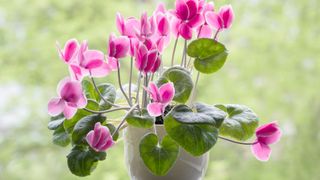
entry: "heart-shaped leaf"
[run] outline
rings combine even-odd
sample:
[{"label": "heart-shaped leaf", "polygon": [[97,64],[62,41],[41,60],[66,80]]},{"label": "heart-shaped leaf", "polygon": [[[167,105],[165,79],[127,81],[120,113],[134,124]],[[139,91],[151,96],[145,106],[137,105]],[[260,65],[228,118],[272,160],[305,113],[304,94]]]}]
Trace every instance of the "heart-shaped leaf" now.
[{"label": "heart-shaped leaf", "polygon": [[[93,114],[83,109],[78,109],[77,112],[71,119],[67,120],[64,121],[63,125],[66,131],[71,134],[75,125],[78,121],[84,117]],[[88,99],[86,108],[91,110],[95,110],[95,111],[99,110],[99,105],[96,101],[92,99]]]},{"label": "heart-shaped leaf", "polygon": [[196,104],[194,109],[192,109],[187,106],[183,105],[179,105],[173,108],[166,117],[164,122],[165,128],[167,132],[170,136],[173,139],[189,153],[195,156],[199,156],[205,153],[211,149],[215,144],[217,140],[218,134],[218,128],[221,124],[222,120],[225,118],[226,114],[220,110],[211,106],[206,105],[202,104]]},{"label": "heart-shaped leaf", "polygon": [[150,116],[146,109],[142,109],[141,111],[141,115],[140,112],[137,110],[132,111],[126,119],[127,123],[130,125],[141,128],[151,128],[153,125],[155,121],[153,117]]},{"label": "heart-shaped leaf", "polygon": [[50,130],[54,130],[58,128],[65,120],[65,118],[63,114],[60,114],[60,115],[53,117],[51,117],[51,119],[49,123],[48,124],[48,129]]},{"label": "heart-shaped leaf", "polygon": [[250,138],[254,133],[258,125],[258,118],[256,114],[250,109],[247,107],[243,105],[228,104],[226,105],[216,105],[216,108],[217,107],[224,111],[228,114],[227,118],[223,121],[222,125],[219,130],[221,135],[226,136],[228,136],[241,141],[244,141]]},{"label": "heart-shaped leaf", "polygon": [[215,72],[222,68],[225,62],[228,55],[227,51],[224,45],[212,39],[202,38],[200,39],[195,40],[189,44],[187,52],[190,57],[194,57],[195,58],[194,62],[194,66],[198,71],[203,73],[210,74]]},{"label": "heart-shaped leaf", "polygon": [[179,147],[174,140],[171,139],[168,135],[164,136],[161,143],[159,141],[157,135],[153,134],[154,133],[149,133],[143,137],[140,143],[139,149],[140,153],[140,156],[142,159],[147,168],[154,174],[158,176],[163,176],[167,174],[167,173],[171,168],[174,164],[178,156],[179,152]]},{"label": "heart-shaped leaf", "polygon": [[193,107],[194,108],[191,108],[185,105],[179,105],[174,108],[170,114],[174,119],[182,123],[195,124],[211,124],[218,128],[220,127],[223,121],[227,115],[224,111],[216,107],[201,103],[195,103]]},{"label": "heart-shaped leaf", "polygon": [[[108,83],[103,83],[105,84],[100,84],[98,87],[99,90],[104,99],[108,102],[114,103],[116,98],[116,89],[113,85]],[[113,106],[109,103],[107,103],[103,100],[102,100],[100,96],[98,96],[97,100],[98,101],[101,107],[99,108],[102,110],[106,110],[111,108]]]},{"label": "heart-shaped leaf", "polygon": [[103,123],[106,119],[106,117],[99,115],[90,115],[85,117],[84,117],[79,121],[78,121],[74,127],[74,129],[72,135],[72,140],[75,144],[79,144],[83,143],[84,138],[89,131],[93,129],[94,129],[94,125],[98,122]]},{"label": "heart-shaped leaf", "polygon": [[68,145],[69,145],[70,141],[70,139],[69,135],[65,130],[62,124],[58,127],[58,128],[54,130],[53,135],[53,143],[60,146],[64,147]]},{"label": "heart-shaped leaf", "polygon": [[74,174],[81,177],[90,175],[92,171],[96,168],[98,161],[104,160],[106,157],[106,153],[104,152],[96,152],[91,149],[87,149],[83,147],[79,146],[75,146],[68,155],[67,158],[68,166],[70,171]]},{"label": "heart-shaped leaf", "polygon": [[174,98],[173,100],[180,103],[185,103],[188,99],[190,95],[193,88],[193,82],[190,73],[185,69],[181,67],[172,67],[163,72],[163,73],[159,79],[158,80],[157,85],[160,86],[168,82],[172,82],[174,84],[175,92]]}]

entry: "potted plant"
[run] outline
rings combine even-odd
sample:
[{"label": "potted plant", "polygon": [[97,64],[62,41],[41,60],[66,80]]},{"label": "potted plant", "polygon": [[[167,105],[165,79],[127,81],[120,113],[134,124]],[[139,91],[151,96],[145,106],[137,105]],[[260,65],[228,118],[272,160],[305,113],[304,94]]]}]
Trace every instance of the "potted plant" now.
[{"label": "potted plant", "polygon": [[[197,86],[200,74],[213,74],[223,67],[228,55],[227,47],[217,40],[219,33],[231,27],[234,15],[231,5],[222,6],[219,10],[214,10],[214,3],[201,0],[177,0],[173,10],[166,10],[163,4],[158,5],[151,17],[144,12],[139,20],[133,17],[126,19],[118,13],[116,17],[116,23],[120,36],[110,34],[107,55],[98,50],[89,49],[87,41],[79,42],[74,39],[67,41],[62,49],[57,42],[58,54],[70,71],[70,75],[59,82],[57,90],[58,96],[50,100],[48,104],[48,111],[52,118],[48,125],[49,130],[53,130],[53,142],[58,145],[65,146],[71,145],[71,150],[67,157],[68,166],[71,172],[78,176],[87,176],[94,170],[99,161],[105,160],[107,150],[115,146],[121,130],[124,130],[125,159],[131,179],[147,180],[152,179],[202,179],[205,174],[208,161],[208,152],[217,143],[218,139],[229,141],[238,144],[251,146],[252,151],[257,160],[268,161],[271,151],[269,145],[274,143],[280,139],[281,132],[276,122],[272,122],[258,127],[258,117],[251,109],[243,105],[229,104],[206,104],[194,101],[196,92],[201,93]],[[107,76],[111,73],[117,73],[118,89],[111,83],[98,84],[95,79]],[[175,39],[170,61],[164,61],[163,55],[171,39]],[[130,71],[125,73],[128,77],[128,84],[123,85],[121,75],[121,68],[124,63],[129,63]],[[175,56],[179,38],[183,43],[183,55],[179,59]],[[252,142],[245,142],[254,135],[256,139]]]}]

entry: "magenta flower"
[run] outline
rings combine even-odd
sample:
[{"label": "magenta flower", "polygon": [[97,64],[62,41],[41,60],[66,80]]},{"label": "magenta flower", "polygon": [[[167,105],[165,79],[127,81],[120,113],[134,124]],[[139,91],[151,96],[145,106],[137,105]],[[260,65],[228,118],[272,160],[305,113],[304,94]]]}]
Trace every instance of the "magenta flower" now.
[{"label": "magenta flower", "polygon": [[57,92],[59,96],[50,100],[48,104],[48,111],[49,115],[54,116],[56,116],[62,113],[63,113],[66,119],[69,119],[73,117],[77,110],[77,109],[86,107],[87,101],[87,100],[82,90],[82,87],[80,82],[72,80],[71,79],[67,77],[59,82],[57,90]]},{"label": "magenta flower", "polygon": [[203,6],[202,15],[205,21],[204,20],[204,24],[201,25],[201,26],[197,28],[197,33],[199,38],[211,38],[213,33],[213,30],[209,24],[208,24],[206,19],[205,18],[205,14],[208,12],[212,12],[214,9],[214,3],[212,2],[208,2],[210,3],[205,3]]},{"label": "magenta flower", "polygon": [[118,68],[118,61],[121,57],[122,58],[126,57],[130,48],[130,42],[128,37],[124,36],[117,37],[113,34],[111,34],[109,38],[108,55],[108,63],[112,70],[117,70]]},{"label": "magenta flower", "polygon": [[63,50],[60,48],[60,46],[58,42],[56,44],[59,54],[60,58],[67,64],[74,60],[74,59],[76,56],[79,46],[79,45],[76,39],[71,39],[66,42],[66,43]]},{"label": "magenta flower", "polygon": [[216,13],[212,11],[205,14],[206,22],[213,28],[214,28],[219,31],[223,29],[227,29],[231,27],[234,17],[234,15],[233,10],[231,5],[225,5],[220,8],[219,13]]},{"label": "magenta flower", "polygon": [[90,147],[96,151],[97,152],[101,152],[105,151],[111,147],[113,146],[114,142],[109,130],[107,127],[101,125],[100,122],[97,122],[94,127],[94,130],[91,130],[86,136],[86,140]]},{"label": "magenta flower", "polygon": [[174,12],[175,18],[172,19],[172,27],[173,33],[177,36],[181,35],[184,39],[188,40],[192,38],[192,33],[193,29],[198,27],[199,26],[203,23],[203,18],[201,14],[201,10],[202,8],[199,4],[199,0],[177,0],[175,4],[175,8]]},{"label": "magenta flower", "polygon": [[[153,48],[151,48],[149,49],[145,44],[141,43],[140,42],[137,46],[135,54],[135,65],[137,69],[145,74],[149,73],[150,72],[156,72],[159,67],[161,63],[161,59],[159,57],[157,49]],[[151,45],[150,45],[146,44],[151,47],[153,46]],[[147,41],[145,42],[149,42],[151,41]]]},{"label": "magenta flower", "polygon": [[89,50],[88,47],[87,41],[83,41],[78,51],[77,55],[78,55],[73,62],[69,64],[69,68],[72,79],[80,81],[84,77],[88,75],[90,75],[93,77],[103,77],[109,74],[111,70],[107,63],[106,63],[104,59],[104,55],[101,51],[95,50]]},{"label": "magenta flower", "polygon": [[173,99],[175,92],[174,86],[172,82],[167,82],[169,83],[163,84],[159,89],[152,81],[149,85],[148,89],[146,89],[150,96],[153,101],[152,103],[148,104],[147,109],[149,114],[152,116],[156,117],[161,115],[164,113],[165,109],[170,103]]},{"label": "magenta flower", "polygon": [[257,159],[261,161],[268,161],[271,153],[271,148],[270,150],[269,144],[273,144],[279,141],[280,138],[282,133],[278,126],[277,122],[271,122],[271,123],[263,125],[256,129],[256,136],[257,138],[254,143],[251,147],[252,152]]}]

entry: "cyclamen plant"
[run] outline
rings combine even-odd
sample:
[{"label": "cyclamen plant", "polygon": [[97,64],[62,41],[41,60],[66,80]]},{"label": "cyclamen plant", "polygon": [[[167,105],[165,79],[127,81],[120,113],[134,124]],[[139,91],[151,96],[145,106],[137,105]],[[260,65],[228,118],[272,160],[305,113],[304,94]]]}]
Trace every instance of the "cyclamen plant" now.
[{"label": "cyclamen plant", "polygon": [[[214,104],[194,103],[200,73],[209,74],[217,72],[224,64],[228,55],[227,49],[218,39],[218,35],[231,27],[234,17],[231,5],[222,6],[219,11],[215,10],[213,2],[205,2],[205,0],[176,0],[175,9],[167,10],[163,4],[159,5],[150,17],[144,12],[139,20],[133,17],[124,18],[119,12],[116,16],[116,25],[120,35],[110,34],[106,55],[102,51],[89,49],[88,42],[84,41],[80,44],[75,38],[67,41],[63,49],[57,44],[60,59],[66,64],[71,74],[59,82],[57,90],[58,96],[50,100],[48,104],[48,112],[52,117],[48,127],[53,131],[53,143],[64,147],[71,143],[72,148],[67,160],[70,171],[77,176],[87,176],[94,170],[98,162],[106,159],[106,151],[116,145],[119,136],[119,132],[128,126],[143,128],[150,128],[163,124],[167,133],[165,139],[174,145],[169,149],[162,149],[168,151],[179,151],[179,146],[194,156],[199,156],[209,151],[216,143],[219,138],[233,143],[251,146],[253,155],[260,161],[267,161],[272,153],[269,145],[279,141],[281,133],[276,121],[258,127],[258,117],[253,111],[244,105],[226,104]],[[151,153],[155,158],[141,156],[147,167],[153,174],[161,176],[166,174],[173,165],[174,161],[166,164],[157,157],[165,158],[161,152],[161,142],[158,142],[158,150]],[[101,78],[107,76],[116,71],[118,79],[118,92],[115,85],[108,83],[97,84],[94,78]],[[140,150],[152,152],[153,148],[149,133],[141,139]],[[163,59],[163,55],[173,36],[175,40],[171,61],[167,64]],[[124,63],[130,63],[129,80],[127,85],[122,85],[121,68]],[[176,49],[179,39],[184,41],[182,60],[175,58]],[[118,122],[112,119],[122,113],[126,112]],[[243,142],[251,138],[255,133],[256,139],[252,142]],[[172,153],[170,158],[176,159],[178,154]],[[196,73],[196,80],[192,79],[192,73]],[[136,79],[138,83],[131,83]],[[150,162],[156,166],[151,167]],[[158,136],[155,132],[151,134]],[[131,60],[123,59],[127,57]]]}]

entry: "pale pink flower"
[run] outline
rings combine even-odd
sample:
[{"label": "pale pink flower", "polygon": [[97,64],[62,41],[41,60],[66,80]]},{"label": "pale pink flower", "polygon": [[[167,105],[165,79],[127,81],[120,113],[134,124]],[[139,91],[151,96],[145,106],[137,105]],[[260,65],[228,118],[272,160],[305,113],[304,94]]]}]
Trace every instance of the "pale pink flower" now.
[{"label": "pale pink flower", "polygon": [[227,29],[231,27],[234,17],[234,15],[233,10],[231,5],[226,5],[221,7],[218,13],[211,11],[207,12],[205,15],[206,22],[213,28],[214,28],[219,31],[223,29]]},{"label": "pale pink flower", "polygon": [[56,45],[59,53],[60,58],[66,63],[68,64],[73,61],[76,56],[79,46],[79,45],[76,39],[71,39],[67,41],[64,47],[64,49],[61,49],[59,44],[57,41]]},{"label": "pale pink flower", "polygon": [[48,113],[52,116],[56,116],[62,113],[63,113],[66,119],[69,119],[73,117],[77,110],[77,109],[86,107],[87,101],[87,100],[82,90],[82,87],[80,82],[72,80],[68,77],[59,82],[57,89],[58,97],[51,99],[48,104]]},{"label": "pale pink flower", "polygon": [[159,88],[152,82],[150,82],[148,88],[146,89],[148,93],[149,93],[152,100],[152,103],[148,104],[147,107],[148,113],[152,116],[156,117],[161,115],[164,113],[165,109],[170,103],[173,99],[175,92],[174,86],[172,82],[169,82],[164,84]]}]

